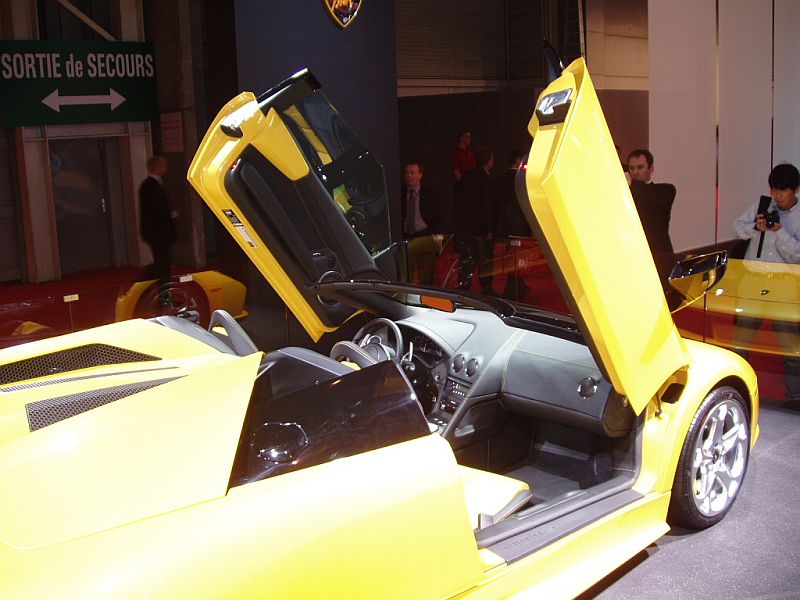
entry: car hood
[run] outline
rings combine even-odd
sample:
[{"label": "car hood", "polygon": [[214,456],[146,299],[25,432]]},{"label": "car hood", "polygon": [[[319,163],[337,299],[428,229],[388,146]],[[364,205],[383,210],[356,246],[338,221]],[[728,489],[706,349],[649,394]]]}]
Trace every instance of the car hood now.
[{"label": "car hood", "polygon": [[687,350],[672,320],[654,263],[610,134],[583,59],[577,59],[540,96],[528,129],[533,139],[526,172],[528,202],[521,202],[542,246],[555,277],[598,364],[618,392],[626,396],[636,411],[640,412],[670,377],[690,362]]},{"label": "car hood", "polygon": [[41,547],[77,538],[225,495],[261,353],[238,357],[216,351],[202,343],[152,322],[133,320],[4,350],[0,371],[0,542],[18,548]]}]

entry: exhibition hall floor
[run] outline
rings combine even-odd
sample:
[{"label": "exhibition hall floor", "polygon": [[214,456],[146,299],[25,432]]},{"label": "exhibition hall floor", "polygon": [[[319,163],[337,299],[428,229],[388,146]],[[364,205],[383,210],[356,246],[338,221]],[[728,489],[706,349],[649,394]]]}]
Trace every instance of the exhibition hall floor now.
[{"label": "exhibition hall floor", "polygon": [[731,511],[721,523],[705,531],[673,530],[580,597],[584,599],[618,600],[720,598],[777,600],[800,598],[800,413],[787,410],[782,404],[763,404],[760,418],[761,436],[753,452],[741,493]]}]

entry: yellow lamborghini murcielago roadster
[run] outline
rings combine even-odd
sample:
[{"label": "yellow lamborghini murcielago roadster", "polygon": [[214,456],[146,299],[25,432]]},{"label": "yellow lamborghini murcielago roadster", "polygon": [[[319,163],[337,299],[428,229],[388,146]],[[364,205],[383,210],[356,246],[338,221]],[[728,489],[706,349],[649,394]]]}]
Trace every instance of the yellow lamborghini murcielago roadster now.
[{"label": "yellow lamborghini murcielago roadster", "polygon": [[[234,320],[218,311],[208,329],[172,316],[129,321],[0,350],[0,597],[5,600],[39,598],[207,598],[554,598],[575,596],[668,531],[670,522],[701,529],[722,520],[740,492],[758,430],[758,393],[754,373],[744,360],[728,351],[681,337],[674,324],[589,74],[578,59],[541,93],[529,125],[533,139],[520,203],[570,307],[571,318],[467,292],[402,283],[400,254],[390,235],[390,207],[381,165],[334,110],[310,72],[302,71],[260,96],[244,92],[225,106],[209,130],[189,170],[188,179],[313,338],[335,337],[330,355],[297,346],[260,352]],[[721,252],[677,263],[670,281],[687,303],[700,297],[724,275],[726,257]],[[335,339],[341,324],[364,324],[352,339]]]}]

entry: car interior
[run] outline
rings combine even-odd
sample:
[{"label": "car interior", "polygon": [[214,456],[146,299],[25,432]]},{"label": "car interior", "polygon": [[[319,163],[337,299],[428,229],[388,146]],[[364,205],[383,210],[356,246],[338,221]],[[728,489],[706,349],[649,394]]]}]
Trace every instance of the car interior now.
[{"label": "car interior", "polygon": [[[378,447],[434,432],[444,437],[453,449],[464,482],[465,502],[480,547],[487,547],[509,560],[523,556],[577,527],[640,497],[630,489],[636,475],[640,422],[624,398],[615,392],[598,368],[587,346],[567,331],[563,337],[537,331],[533,321],[529,329],[509,326],[491,312],[462,306],[451,313],[424,307],[395,304],[402,308],[397,319],[373,318],[352,339],[334,345],[330,356],[300,347],[283,348],[265,353],[251,403],[260,404],[273,421],[297,423],[305,430],[309,414],[274,417],[275,406],[301,406],[299,398],[320,397],[322,406],[331,406],[327,389],[350,389],[348,397],[366,397],[373,388],[364,384],[366,373],[379,371],[387,378],[387,367],[401,389],[380,410],[394,415],[393,426],[382,431]],[[287,471],[280,456],[304,454],[309,431],[275,431],[269,436],[251,429],[242,439],[240,454],[265,467],[232,475],[232,483],[237,485]],[[156,320],[164,326],[178,329],[230,354],[248,354],[257,350],[236,321],[221,312],[214,315],[210,331],[176,317],[161,317]],[[347,411],[333,412],[326,423],[342,419]],[[350,448],[352,454],[374,448],[356,444]],[[361,349],[360,362],[352,359],[352,347]],[[385,295],[376,294],[383,306],[389,305]],[[325,386],[339,379],[345,386]],[[348,453],[340,447],[337,457]],[[300,460],[298,468],[310,466]]]}]

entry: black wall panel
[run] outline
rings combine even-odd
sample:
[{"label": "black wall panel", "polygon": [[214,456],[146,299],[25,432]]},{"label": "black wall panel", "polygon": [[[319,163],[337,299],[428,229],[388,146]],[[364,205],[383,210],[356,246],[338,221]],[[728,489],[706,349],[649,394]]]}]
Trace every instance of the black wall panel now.
[{"label": "black wall panel", "polygon": [[296,71],[308,66],[323,85],[323,91],[367,146],[384,165],[391,202],[397,213],[393,215],[395,223],[399,220],[399,197],[398,154],[394,1],[374,0],[364,2],[357,18],[344,30],[334,24],[321,0],[293,0],[286,2],[255,0],[237,0],[235,4],[238,71],[240,89],[259,94]]},{"label": "black wall panel", "polygon": [[495,155],[495,168],[492,175],[498,175],[506,169],[508,156],[513,148],[527,151],[530,147],[531,139],[527,132],[527,125],[533,111],[536,95],[533,89],[513,89],[505,91],[461,94],[409,97],[399,99],[400,145],[400,165],[410,162],[420,162],[425,170],[424,179],[427,185],[438,192],[447,206],[447,212],[452,215],[452,203],[453,183],[449,162],[449,153],[456,143],[457,132],[469,128],[473,135],[473,149],[483,146],[493,148]]}]

